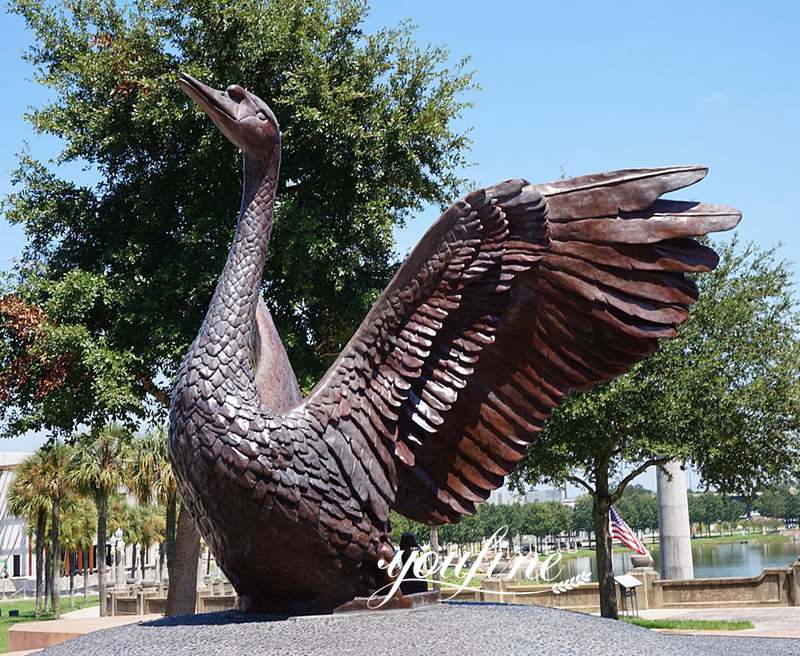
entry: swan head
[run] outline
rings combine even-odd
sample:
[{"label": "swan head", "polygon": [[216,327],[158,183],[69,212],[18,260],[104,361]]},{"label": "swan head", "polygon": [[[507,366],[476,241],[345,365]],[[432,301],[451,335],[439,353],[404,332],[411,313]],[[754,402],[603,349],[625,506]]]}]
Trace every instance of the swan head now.
[{"label": "swan head", "polygon": [[227,138],[241,150],[244,155],[261,158],[274,154],[280,147],[280,132],[277,120],[273,112],[265,102],[241,86],[234,84],[222,91],[206,85],[186,73],[180,73],[179,84],[186,94],[195,100]]}]

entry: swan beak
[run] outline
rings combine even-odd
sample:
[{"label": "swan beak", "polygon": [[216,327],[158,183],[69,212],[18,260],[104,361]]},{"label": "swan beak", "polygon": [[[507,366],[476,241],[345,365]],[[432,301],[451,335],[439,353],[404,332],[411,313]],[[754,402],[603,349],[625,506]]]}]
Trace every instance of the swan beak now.
[{"label": "swan beak", "polygon": [[196,102],[226,136],[235,142],[235,136],[233,130],[238,120],[239,108],[239,103],[231,99],[227,92],[219,90],[204,84],[195,78],[185,73],[179,73],[179,84],[185,93]]}]

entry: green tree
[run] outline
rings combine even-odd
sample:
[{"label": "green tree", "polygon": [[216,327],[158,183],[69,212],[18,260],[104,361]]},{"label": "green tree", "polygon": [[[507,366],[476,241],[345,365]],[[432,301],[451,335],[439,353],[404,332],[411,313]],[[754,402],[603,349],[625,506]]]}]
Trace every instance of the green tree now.
[{"label": "green tree", "polygon": [[109,417],[135,418],[144,415],[143,402],[133,387],[135,364],[130,353],[117,351],[102,333],[95,335],[81,322],[99,311],[102,292],[93,286],[92,276],[76,270],[66,274],[58,280],[50,280],[32,268],[23,273],[0,281],[0,401],[0,436],[15,436],[31,431],[45,430],[59,436],[69,435],[80,425],[101,425]]},{"label": "green tree", "polygon": [[715,271],[698,277],[700,296],[678,338],[666,343],[651,357],[636,365],[630,372],[585,394],[572,394],[552,417],[514,476],[529,483],[569,481],[584,488],[592,496],[602,615],[617,617],[608,522],[609,507],[621,499],[628,484],[643,471],[673,459],[690,460],[708,484],[723,492],[752,491],[794,469],[798,460],[798,402],[800,395],[800,342],[797,337],[798,319],[792,295],[791,272],[785,263],[775,261],[774,252],[737,244],[735,239],[720,246],[721,262]]},{"label": "green tree", "polygon": [[93,501],[84,497],[77,497],[69,503],[69,512],[64,516],[60,530],[60,539],[61,547],[66,553],[69,560],[70,594],[70,606],[74,606],[74,584],[75,574],[78,567],[77,552],[82,552],[84,556],[83,561],[80,565],[83,569],[84,576],[83,587],[84,603],[88,603],[88,581],[89,577],[88,564],[88,552],[92,547],[96,535],[97,519],[97,512]]},{"label": "green tree", "polygon": [[460,552],[465,545],[471,545],[480,541],[484,533],[483,520],[479,506],[477,511],[474,515],[462,517],[459,522],[452,524],[447,524],[439,527],[438,531],[441,544],[457,544]]},{"label": "green tree", "polygon": [[523,532],[537,537],[539,544],[539,552],[543,551],[543,539],[548,536],[556,537],[572,529],[572,512],[564,505],[556,501],[528,503],[524,505],[524,523]]},{"label": "green tree", "polygon": [[728,524],[730,529],[734,529],[732,525],[739,521],[739,519],[745,516],[747,512],[747,507],[745,503],[732,497],[726,497],[722,499],[720,519],[724,522]]},{"label": "green tree", "polygon": [[624,494],[616,505],[623,517],[630,527],[641,532],[654,529],[658,526],[658,506],[656,496],[653,492],[639,485],[628,485],[625,490]]},{"label": "green tree", "polygon": [[755,508],[762,516],[774,518],[783,519],[787,517],[788,503],[789,496],[786,488],[774,487],[776,488],[768,488],[763,491],[755,502]]},{"label": "green tree", "polygon": [[68,480],[76,490],[94,499],[97,510],[97,530],[98,557],[97,562],[99,595],[101,600],[100,609],[101,616],[107,614],[104,601],[106,592],[106,563],[104,555],[108,529],[107,525],[109,497],[118,492],[120,487],[125,483],[126,466],[131,436],[129,431],[120,424],[110,423],[99,428],[80,435],[76,438],[68,466]]},{"label": "green tree", "polygon": [[159,579],[162,571],[164,556],[166,551],[169,578],[174,578],[173,565],[174,559],[173,555],[177,512],[177,493],[176,482],[167,455],[167,434],[163,428],[158,428],[135,436],[130,449],[130,455],[127,461],[126,480],[129,488],[141,505],[156,504],[165,506],[166,510],[163,548],[159,549]]},{"label": "green tree", "polygon": [[125,544],[131,547],[131,561],[129,565],[131,578],[135,578],[137,569],[137,547],[140,543],[142,538],[144,515],[142,506],[127,505],[123,521],[123,532]]},{"label": "green tree", "polygon": [[507,538],[511,547],[513,547],[514,541],[517,537],[520,541],[524,530],[524,515],[526,504],[516,502],[498,506],[500,523],[508,529]]},{"label": "green tree", "polygon": [[147,551],[154,543],[163,541],[165,528],[165,521],[162,508],[150,505],[138,505],[134,506],[126,506],[124,514],[124,523],[122,527],[125,541],[131,547],[132,553],[130,568],[131,577],[136,577],[138,567],[143,580],[145,576],[145,560]]},{"label": "green tree", "polygon": [[580,496],[577,500],[573,510],[573,514],[572,527],[574,531],[583,531],[589,534],[590,540],[594,530],[594,526],[592,514],[592,509],[593,503],[591,495],[585,494]]},{"label": "green tree", "polygon": [[[364,0],[246,0],[224,3],[213,0],[145,0],[135,3],[11,0],[10,9],[23,17],[35,40],[26,57],[34,68],[34,79],[47,87],[49,100],[27,114],[37,132],[58,136],[65,145],[57,163],[78,162],[94,170],[100,182],[87,186],[61,177],[55,169],[24,152],[14,178],[17,188],[4,205],[7,220],[24,228],[28,239],[21,268],[5,288],[42,312],[41,329],[59,334],[47,351],[66,355],[60,367],[51,372],[46,358],[35,352],[38,369],[0,379],[9,402],[0,413],[6,431],[43,425],[67,431],[108,418],[163,416],[169,400],[165,388],[200,325],[227,252],[239,200],[240,158],[176,86],[177,72],[183,69],[213,84],[241,83],[269,101],[281,123],[283,136],[282,172],[264,292],[302,387],[306,391],[334,359],[397,268],[392,231],[423,205],[448,203],[462,183],[456,172],[463,164],[468,138],[455,127],[472,84],[463,62],[451,65],[445,49],[417,46],[409,23],[369,33],[363,25],[369,9]],[[0,361],[23,371],[35,345],[15,332],[11,324]]]},{"label": "green tree", "polygon": [[[550,502],[558,505],[554,505],[554,512],[553,535],[557,537],[570,533],[572,528],[572,513],[569,507],[559,502]],[[560,543],[556,546],[560,549]]]},{"label": "green tree", "polygon": [[505,524],[506,515],[502,505],[493,503],[482,503],[477,508],[477,513],[481,520],[482,538],[490,538],[497,530],[502,528]]},{"label": "green tree", "polygon": [[689,502],[689,511],[690,521],[699,525],[701,534],[704,523],[706,527],[706,534],[710,536],[712,524],[720,524],[726,520],[726,506],[731,507],[730,502],[722,495],[714,491],[707,491],[702,493],[690,495]]},{"label": "green tree", "polygon": [[163,544],[166,525],[163,507],[154,506],[150,506],[141,506],[140,534],[138,543],[140,548],[140,565],[142,580],[145,579],[146,555],[151,546],[158,543]]},{"label": "green tree", "polygon": [[45,474],[46,458],[44,450],[38,449],[23,461],[16,470],[8,495],[8,511],[13,515],[27,519],[28,528],[34,533],[36,567],[36,586],[35,617],[39,618],[43,609],[43,588],[45,560],[44,555],[47,519],[52,509],[52,500],[45,486]]},{"label": "green tree", "polygon": [[395,545],[399,544],[400,538],[403,533],[410,532],[417,536],[419,541],[423,541],[428,532],[428,527],[420,523],[409,519],[392,511],[390,514],[390,523],[391,529],[390,534],[390,538]]},{"label": "green tree", "polygon": [[60,615],[60,573],[62,568],[61,557],[61,545],[60,536],[62,512],[70,507],[74,502],[74,496],[68,480],[68,464],[71,458],[73,447],[56,441],[40,447],[44,454],[44,465],[42,469],[43,489],[50,498],[49,532],[50,536],[49,555],[51,566],[47,568],[50,572],[51,607],[54,619],[58,619]]},{"label": "green tree", "polygon": [[786,489],[788,496],[786,504],[787,505],[786,518],[788,520],[796,525],[800,520],[800,495],[796,486],[791,484],[786,486]]},{"label": "green tree", "polygon": [[108,502],[106,538],[113,536],[119,530],[125,532],[127,528],[127,522],[129,517],[130,507],[125,495],[121,494],[113,494],[109,496]]}]

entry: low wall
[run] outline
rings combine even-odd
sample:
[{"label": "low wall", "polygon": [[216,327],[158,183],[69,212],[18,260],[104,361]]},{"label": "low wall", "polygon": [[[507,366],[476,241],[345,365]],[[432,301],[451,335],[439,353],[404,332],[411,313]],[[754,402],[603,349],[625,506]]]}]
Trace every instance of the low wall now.
[{"label": "low wall", "polygon": [[704,607],[767,606],[799,606],[800,602],[794,593],[792,581],[800,575],[800,565],[796,568],[780,569],[766,569],[759,576],[753,577],[682,580],[656,580],[653,587],[655,595],[655,608]]},{"label": "low wall", "polygon": [[[710,578],[686,580],[660,580],[653,569],[635,569],[627,572],[642,581],[643,585],[637,588],[637,601],[639,609],[759,606],[800,606],[800,559],[787,568],[765,569],[760,575],[753,577]],[[452,592],[443,591],[442,598],[463,601],[484,601],[488,602],[541,605],[590,613],[599,611],[598,583],[582,583],[571,589],[557,594],[550,585],[530,585],[498,580],[485,580],[479,591],[463,591],[451,597]],[[134,615],[163,614],[166,606],[166,590],[162,588],[112,590],[106,595],[108,615]],[[198,613],[228,610],[235,607],[236,595],[230,583],[219,583],[198,591],[196,609]]]},{"label": "low wall", "polygon": [[[106,596],[107,615],[113,616],[164,614],[166,609],[167,590],[165,586],[161,586],[150,588],[140,588],[135,586],[122,589],[111,589]],[[235,591],[230,583],[218,583],[197,591],[196,612],[200,613],[234,609],[236,600]]]},{"label": "low wall", "polygon": [[591,613],[599,611],[599,592],[597,583],[582,583],[566,592],[556,594],[550,584],[509,584],[501,580],[485,580],[481,587],[481,592],[476,594],[476,600],[489,602],[531,605],[539,605]]},{"label": "low wall", "polygon": [[[627,572],[642,581],[643,585],[637,588],[637,600],[639,609],[780,606],[800,606],[800,560],[785,568],[765,569],[760,575],[753,577],[708,578],[685,580],[660,580],[652,569],[635,569]],[[500,580],[486,580],[481,587],[481,591],[473,594],[476,600],[506,603],[541,605],[587,612],[597,612],[599,608],[598,583],[583,583],[570,590],[556,594],[550,585],[525,585],[510,583]]]}]

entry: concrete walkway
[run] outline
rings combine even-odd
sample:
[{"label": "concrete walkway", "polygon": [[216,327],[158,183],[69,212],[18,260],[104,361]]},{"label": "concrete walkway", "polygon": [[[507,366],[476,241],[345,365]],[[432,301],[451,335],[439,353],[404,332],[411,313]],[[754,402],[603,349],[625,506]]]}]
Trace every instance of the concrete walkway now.
[{"label": "concrete walkway", "polygon": [[100,616],[99,612],[100,608],[98,604],[97,606],[92,606],[78,610],[61,613],[61,619],[76,619],[99,618]]},{"label": "concrete walkway", "polygon": [[[800,639],[800,607],[745,607],[739,608],[668,609],[640,610],[640,617],[647,619],[732,620],[750,620],[756,627],[752,630],[730,631],[681,631],[687,633],[706,635],[728,635],[741,637],[784,638],[791,638]],[[797,650],[800,654],[800,645]]]},{"label": "concrete walkway", "polygon": [[53,620],[26,622],[15,624],[8,630],[7,649],[12,652],[46,648],[98,630],[119,627],[129,624],[150,620],[161,619],[158,615],[143,616],[91,617],[68,618],[64,616],[58,620]]}]

